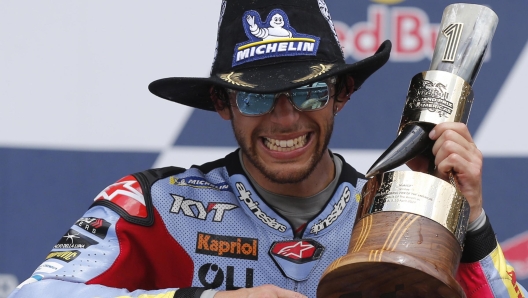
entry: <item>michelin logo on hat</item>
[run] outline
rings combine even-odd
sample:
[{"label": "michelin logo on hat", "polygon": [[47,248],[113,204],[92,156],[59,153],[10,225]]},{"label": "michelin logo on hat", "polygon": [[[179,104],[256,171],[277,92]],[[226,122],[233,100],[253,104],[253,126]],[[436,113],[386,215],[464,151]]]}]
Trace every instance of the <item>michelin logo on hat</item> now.
[{"label": "michelin logo on hat", "polygon": [[269,14],[265,22],[262,22],[259,13],[253,10],[247,11],[242,19],[246,35],[250,40],[236,45],[234,53],[232,66],[240,65],[247,62],[274,57],[309,55],[315,56],[319,47],[320,38],[315,36],[297,33],[294,28],[290,26],[288,17],[285,12],[279,9],[274,9]]}]

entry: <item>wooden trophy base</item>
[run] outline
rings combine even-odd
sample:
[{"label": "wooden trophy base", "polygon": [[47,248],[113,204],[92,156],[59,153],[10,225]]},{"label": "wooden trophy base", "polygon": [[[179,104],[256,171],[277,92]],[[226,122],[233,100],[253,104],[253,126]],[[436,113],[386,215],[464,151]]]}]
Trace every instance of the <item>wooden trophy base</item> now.
[{"label": "wooden trophy base", "polygon": [[454,278],[461,256],[462,250],[456,238],[445,228],[439,224],[425,217],[405,212],[379,212],[367,216],[358,221],[354,227],[348,253],[335,261],[324,272],[319,284],[316,297],[325,298],[363,298],[378,297],[382,298],[397,297],[466,297],[461,287]]}]

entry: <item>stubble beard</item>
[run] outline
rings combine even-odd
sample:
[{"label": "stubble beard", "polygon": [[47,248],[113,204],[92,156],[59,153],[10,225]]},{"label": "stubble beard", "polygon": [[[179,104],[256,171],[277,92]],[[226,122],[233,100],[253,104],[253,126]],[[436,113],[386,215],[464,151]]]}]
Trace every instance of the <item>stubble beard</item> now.
[{"label": "stubble beard", "polygon": [[[306,167],[294,173],[287,173],[283,170],[275,171],[271,169],[259,159],[255,147],[252,146],[252,141],[256,139],[259,141],[258,132],[254,132],[254,136],[246,137],[241,131],[236,129],[231,120],[231,122],[235,137],[241,149],[242,154],[246,156],[247,160],[268,179],[273,183],[282,184],[292,184],[301,182],[308,178],[314,171],[326,152],[330,141],[333,130],[333,121],[328,122],[326,128],[327,133],[322,143],[318,140],[316,141],[314,154],[310,158]],[[286,163],[284,167],[288,167]]]}]

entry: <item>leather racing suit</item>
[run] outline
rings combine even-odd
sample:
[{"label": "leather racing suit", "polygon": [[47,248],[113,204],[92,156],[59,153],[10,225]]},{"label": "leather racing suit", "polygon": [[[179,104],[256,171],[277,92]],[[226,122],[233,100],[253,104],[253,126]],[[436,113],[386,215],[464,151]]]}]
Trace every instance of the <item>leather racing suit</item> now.
[{"label": "leather racing suit", "polygon": [[[309,297],[315,297],[318,283],[324,271],[335,259],[346,254],[362,188],[366,179],[343,160],[343,167],[334,193],[321,212],[308,222],[302,234],[302,239],[296,239],[290,223],[262,200],[244,173],[236,151],[219,160],[187,169],[172,167],[148,170],[125,177],[104,189],[95,199],[93,205],[66,233],[28,280],[21,284],[10,297],[35,297],[43,294],[47,297],[64,297],[64,293],[74,297],[192,297],[186,289],[193,287],[221,290],[227,290],[269,284],[299,292]],[[458,269],[457,279],[468,297],[527,297],[524,288],[516,283],[514,269],[506,262],[488,220],[485,226],[467,235],[462,261]]]}]

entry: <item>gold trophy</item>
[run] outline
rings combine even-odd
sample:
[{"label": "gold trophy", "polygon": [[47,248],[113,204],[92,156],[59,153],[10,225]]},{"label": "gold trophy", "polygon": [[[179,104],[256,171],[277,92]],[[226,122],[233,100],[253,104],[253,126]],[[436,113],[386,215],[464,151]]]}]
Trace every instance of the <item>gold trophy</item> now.
[{"label": "gold trophy", "polygon": [[[347,254],[333,262],[322,275],[317,292],[318,297],[358,298],[379,297],[466,297],[461,287],[454,278],[462,253],[469,214],[469,205],[457,188],[455,177],[451,175],[449,183],[432,175],[434,166],[431,150],[432,142],[428,137],[430,130],[437,124],[445,122],[467,122],[473,100],[472,85],[479,71],[498,22],[496,14],[489,8],[479,5],[458,3],[447,6],[444,11],[430,69],[412,77],[398,132],[398,137],[374,164],[368,172],[366,177],[372,177],[364,186]],[[390,171],[420,154],[430,157],[430,174],[410,171]]]}]

